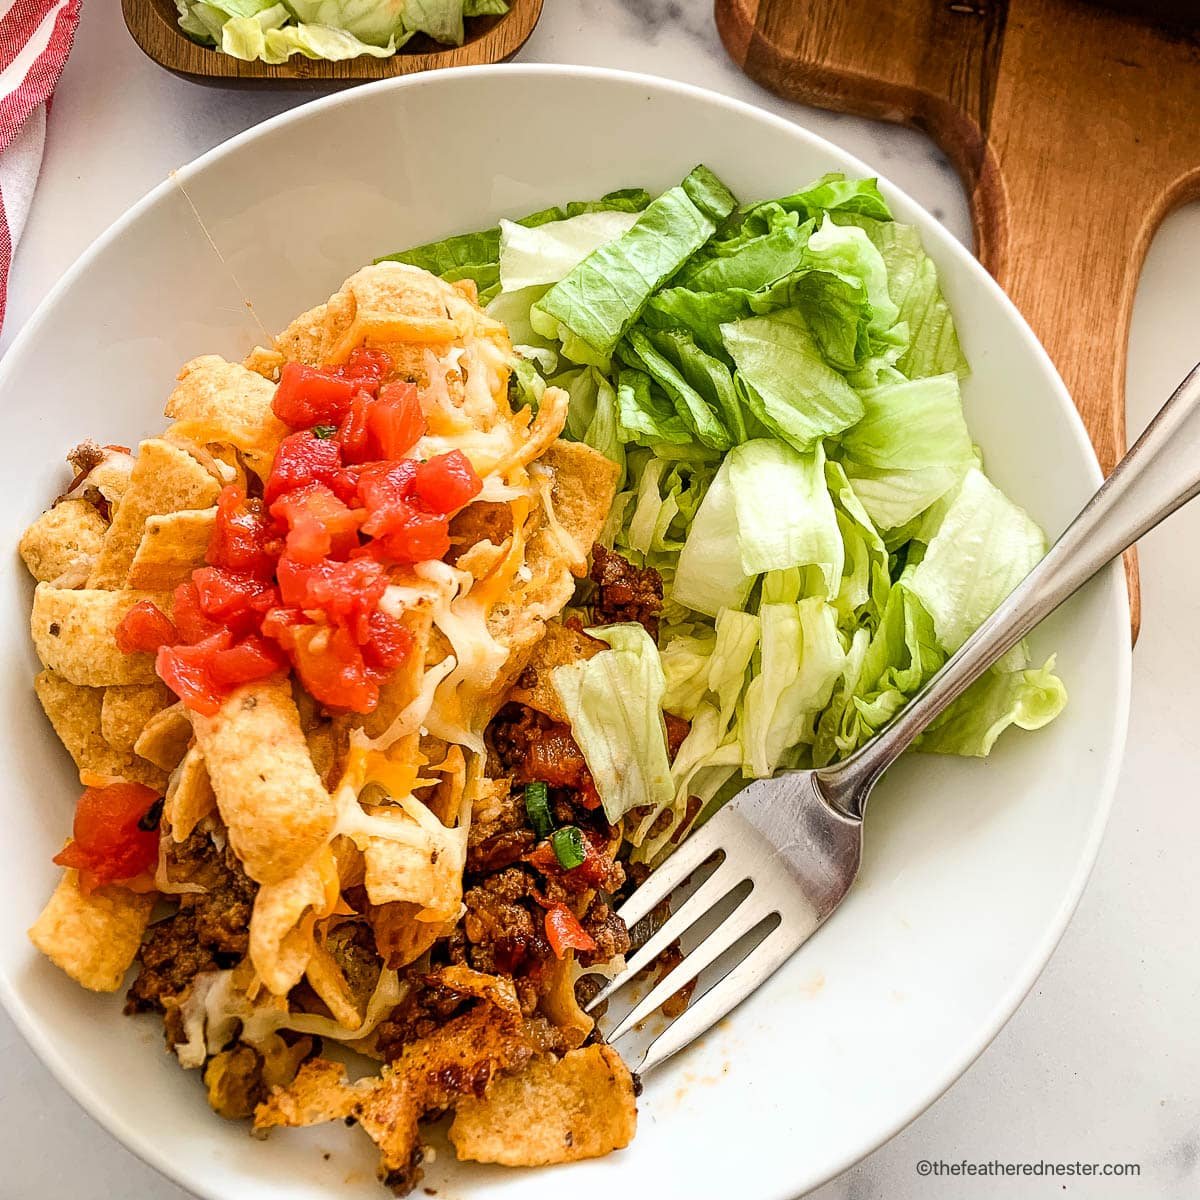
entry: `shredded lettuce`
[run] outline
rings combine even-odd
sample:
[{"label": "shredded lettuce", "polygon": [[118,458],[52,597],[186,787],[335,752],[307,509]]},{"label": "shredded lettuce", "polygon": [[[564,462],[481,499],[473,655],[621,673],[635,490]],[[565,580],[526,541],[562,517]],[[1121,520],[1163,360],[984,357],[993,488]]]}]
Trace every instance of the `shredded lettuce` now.
[{"label": "shredded lettuce", "polygon": [[464,17],[502,14],[508,11],[506,0],[289,0],[284,4],[266,0],[176,0],[180,28],[189,36],[244,61],[260,60],[269,64],[283,63],[293,54],[335,61],[363,56],[390,57],[414,35],[421,32],[446,45],[462,45],[464,38]]},{"label": "shredded lettuce", "polygon": [[[500,290],[500,255],[501,229],[499,225],[485,230],[456,235],[383,256],[375,261],[398,261],[419,267],[450,281],[470,278],[476,282],[481,302],[489,302]],[[616,190],[595,201],[575,201],[564,206],[545,209],[517,219],[514,223],[530,228],[571,219],[588,213],[603,212],[639,213],[651,203],[652,197],[642,188]]]},{"label": "shredded lettuce", "polygon": [[739,445],[729,455],[731,490],[733,494],[742,569],[750,576],[802,566],[814,566],[823,578],[826,598],[834,599],[840,592],[845,552],[834,506],[825,478],[825,455],[821,444],[803,455],[782,443],[768,439],[759,439]]},{"label": "shredded lettuce", "polygon": [[[657,198],[633,188],[391,255],[454,279],[472,278],[514,340],[512,401],[535,405],[549,382],[570,394],[566,436],[587,443],[623,466],[622,484],[601,538],[636,565],[660,572],[665,592],[657,646],[638,626],[592,631],[611,647],[589,661],[558,668],[554,677],[611,821],[624,814],[635,860],[654,863],[702,815],[752,779],[783,768],[832,763],[854,752],[889,722],[1003,600],[1046,551],[1038,525],[988,480],[964,419],[960,383],[967,370],[949,305],[916,230],[895,221],[875,182],[828,175],[790,195],[741,206],[713,172],[701,166]],[[1023,643],[1008,653],[922,736],[919,750],[986,756],[1005,728],[1038,729],[1060,713],[1067,697],[1053,660],[1034,666]],[[663,710],[691,722],[673,762],[666,762]],[[241,18],[268,25],[277,18],[259,0],[236,0],[254,8]],[[195,5],[197,24],[214,19]]]},{"label": "shredded lettuce", "polygon": [[802,452],[812,449],[822,438],[838,433],[856,423],[864,413],[862,400],[845,379],[826,362],[804,316],[794,308],[768,316],[751,318],[721,326],[724,344],[735,365],[743,399],[758,420],[777,437]]},{"label": "shredded lettuce", "polygon": [[845,668],[846,653],[838,633],[836,611],[820,598],[808,598],[793,604],[762,604],[758,615],[761,623],[760,668],[746,690],[740,735],[745,773],[756,778],[770,775],[783,761],[788,750],[800,743],[810,743],[815,739],[814,720],[830,699],[834,685]]},{"label": "shredded lettuce", "polygon": [[671,596],[678,603],[714,618],[725,608],[743,608],[754,584],[754,574],[746,571],[743,565],[735,497],[732,484],[732,463],[727,458],[718,470],[696,515],[679,558]]},{"label": "shredded lettuce", "polygon": [[554,668],[551,679],[571,722],[572,733],[590,769],[609,822],[616,824],[630,809],[649,805],[656,813],[674,801],[662,708],[666,685],[658,649],[640,624],[617,624],[588,631],[610,647],[590,658]]},{"label": "shredded lettuce", "polygon": [[949,374],[916,381],[891,384],[859,393],[864,415],[841,439],[841,460],[851,484],[872,520],[883,530],[905,525],[956,486],[975,463],[974,449],[963,417],[957,376]]},{"label": "shredded lettuce", "polygon": [[662,194],[647,207],[636,224],[622,236],[593,252],[533,307],[533,326],[546,336],[558,335],[569,358],[606,367],[621,337],[635,321],[652,293],[709,239],[734,206],[734,197],[703,165],[698,167],[679,185]]},{"label": "shredded lettuce", "polygon": [[1025,512],[1005,497],[978,468],[971,468],[922,557],[909,575],[908,586],[931,616],[941,645],[953,653],[1043,557],[1046,549],[1044,534]]},{"label": "shredded lettuce", "polygon": [[988,756],[1002,731],[1013,725],[1026,730],[1040,729],[1061,713],[1067,701],[1066,685],[1053,673],[1055,660],[1052,655],[1041,668],[1006,671],[994,666],[942,714],[919,739],[917,748],[929,752],[980,757]]},{"label": "shredded lettuce", "polygon": [[498,262],[501,291],[508,292],[558,282],[596,249],[624,233],[636,223],[639,214],[617,210],[599,210],[531,227],[505,220],[500,221],[499,258]]}]

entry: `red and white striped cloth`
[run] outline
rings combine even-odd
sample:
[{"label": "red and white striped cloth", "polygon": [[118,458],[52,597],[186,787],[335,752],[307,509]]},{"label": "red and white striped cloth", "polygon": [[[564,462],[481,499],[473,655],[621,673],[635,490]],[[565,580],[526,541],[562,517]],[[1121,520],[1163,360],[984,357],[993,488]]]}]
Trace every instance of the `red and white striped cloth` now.
[{"label": "red and white striped cloth", "polygon": [[71,49],[78,23],[81,0],[0,0],[0,326],[6,312],[9,275],[14,249],[24,227],[42,161],[48,105]]}]

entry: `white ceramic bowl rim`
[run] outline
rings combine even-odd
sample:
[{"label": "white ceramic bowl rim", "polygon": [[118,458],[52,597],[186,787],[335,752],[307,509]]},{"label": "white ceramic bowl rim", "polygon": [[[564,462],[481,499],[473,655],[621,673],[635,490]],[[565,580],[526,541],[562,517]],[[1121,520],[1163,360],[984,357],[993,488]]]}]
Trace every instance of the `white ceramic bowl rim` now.
[{"label": "white ceramic bowl rim", "polygon": [[[550,81],[563,78],[624,81],[743,114],[749,120],[779,127],[845,161],[848,170],[865,175],[878,174],[868,165],[795,122],[703,88],[652,75],[601,68],[535,64],[509,64],[439,70],[366,84],[300,105],[232,137],[176,171],[144,195],[91,244],[43,300],[0,363],[0,392],[7,384],[13,363],[39,334],[61,295],[68,292],[102,250],[181,184],[268,131],[303,122],[316,111],[354,105],[364,94],[391,90],[436,88],[464,78],[519,75]],[[1129,646],[1118,647],[1118,691],[1113,700],[1109,759],[1087,837],[1063,902],[1046,923],[1042,937],[1031,948],[1011,988],[994,1003],[991,1019],[983,1024],[976,1039],[925,1093],[914,1098],[890,1127],[875,1130],[858,1152],[828,1165],[823,1178],[831,1178],[899,1132],[944,1092],[995,1037],[1035,982],[1065,930],[1094,865],[1115,792],[1128,721],[1131,663]],[[0,1000],[37,1054],[75,1100],[121,1142],[169,1178],[188,1188],[201,1188],[215,1200],[224,1200],[225,1192],[212,1191],[166,1156],[148,1130],[129,1124],[74,1072],[70,1061],[55,1042],[45,1036],[41,1024],[16,991],[7,973],[0,972]],[[1103,479],[1083,425],[1049,357],[1010,300],[966,248],[929,217],[933,229],[922,229],[923,237],[937,241],[936,255],[960,259],[977,288],[989,291],[1019,327],[1028,353],[1052,379],[1077,448],[1089,461],[1095,486]],[[780,1178],[766,1195],[772,1200],[787,1200],[795,1194],[795,1186]],[[887,194],[923,212],[919,203],[880,175]],[[1129,609],[1123,586],[1119,588],[1127,621]]]}]

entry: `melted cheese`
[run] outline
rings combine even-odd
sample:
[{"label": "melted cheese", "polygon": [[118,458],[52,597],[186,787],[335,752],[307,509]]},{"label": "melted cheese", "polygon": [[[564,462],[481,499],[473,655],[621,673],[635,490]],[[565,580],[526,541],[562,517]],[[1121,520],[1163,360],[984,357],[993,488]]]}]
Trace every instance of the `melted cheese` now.
[{"label": "melted cheese", "polygon": [[287,1030],[338,1041],[358,1041],[373,1032],[401,1001],[408,989],[394,970],[381,970],[361,1023],[351,1027],[317,1014],[289,1012],[283,998],[271,997],[256,1003],[248,997],[236,970],[205,972],[197,975],[187,999],[180,1008],[184,1037],[174,1048],[182,1067],[195,1069],[203,1066],[208,1056],[218,1053],[237,1036],[249,1045],[262,1046],[278,1031]]}]

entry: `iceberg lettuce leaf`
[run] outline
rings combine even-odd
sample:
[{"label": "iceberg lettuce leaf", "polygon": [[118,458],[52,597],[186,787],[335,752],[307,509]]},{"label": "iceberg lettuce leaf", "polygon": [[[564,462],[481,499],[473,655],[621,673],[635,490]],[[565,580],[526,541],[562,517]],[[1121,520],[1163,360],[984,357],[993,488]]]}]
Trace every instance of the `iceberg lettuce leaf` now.
[{"label": "iceberg lettuce leaf", "polygon": [[633,325],[653,292],[712,236],[718,222],[732,210],[735,199],[706,167],[699,166],[679,185],[662,194],[647,207],[638,222],[622,236],[595,251],[552,288],[534,308],[533,324],[546,336],[559,336],[569,357],[583,356],[598,365],[606,365],[623,334]]},{"label": "iceberg lettuce leaf", "polygon": [[864,410],[862,401],[846,379],[826,363],[804,317],[797,310],[788,309],[766,316],[749,318],[721,326],[724,344],[736,367],[743,400],[763,426],[799,451],[808,451],[821,439],[841,432],[861,419]]},{"label": "iceberg lettuce leaf", "polygon": [[918,565],[907,574],[907,586],[931,616],[940,644],[951,653],[991,614],[1046,553],[1045,535],[1026,513],[1000,492],[977,468],[970,469]]},{"label": "iceberg lettuce leaf", "polygon": [[590,634],[610,647],[588,659],[556,667],[551,680],[569,717],[573,735],[590,769],[609,822],[616,823],[632,808],[646,805],[656,812],[671,804],[674,798],[662,705],[666,685],[657,648],[641,624],[618,624],[589,630]]}]

